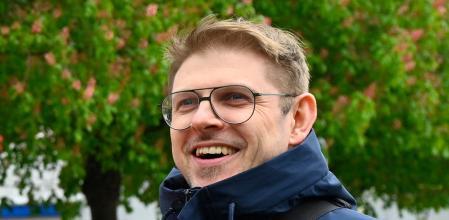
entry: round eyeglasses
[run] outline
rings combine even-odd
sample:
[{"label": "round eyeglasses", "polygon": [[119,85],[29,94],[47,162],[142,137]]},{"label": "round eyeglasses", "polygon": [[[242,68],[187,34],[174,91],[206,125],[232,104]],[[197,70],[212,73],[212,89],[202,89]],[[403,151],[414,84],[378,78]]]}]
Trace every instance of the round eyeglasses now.
[{"label": "round eyeglasses", "polygon": [[[189,128],[191,125],[192,119],[199,106],[202,101],[209,101],[214,115],[227,123],[232,124],[240,124],[249,120],[253,115],[255,108],[255,100],[257,96],[270,96],[293,97],[297,95],[289,94],[261,93],[254,92],[246,86],[238,85],[229,85],[227,86],[204,88],[174,92],[165,97],[161,105],[162,114],[165,121],[170,128],[177,130],[183,130]],[[202,97],[196,92],[201,90],[211,90],[210,95],[206,97]]]}]

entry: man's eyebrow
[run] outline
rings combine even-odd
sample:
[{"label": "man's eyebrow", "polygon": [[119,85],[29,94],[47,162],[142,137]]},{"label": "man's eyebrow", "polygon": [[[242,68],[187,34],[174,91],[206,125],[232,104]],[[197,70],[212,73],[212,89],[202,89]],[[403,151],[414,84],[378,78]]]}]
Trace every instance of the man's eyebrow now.
[{"label": "man's eyebrow", "polygon": [[171,94],[175,93],[184,92],[194,92],[200,90],[204,90],[217,88],[219,87],[206,87],[204,88],[187,89],[182,89],[177,91],[171,92]]},{"label": "man's eyebrow", "polygon": [[170,94],[182,92],[194,92],[200,90],[205,90],[218,88],[232,86],[242,86],[247,88],[254,92],[254,90],[248,86],[247,85],[239,84],[228,84],[230,85],[226,85],[211,87],[207,87],[191,89],[183,89],[176,91],[170,93]]}]

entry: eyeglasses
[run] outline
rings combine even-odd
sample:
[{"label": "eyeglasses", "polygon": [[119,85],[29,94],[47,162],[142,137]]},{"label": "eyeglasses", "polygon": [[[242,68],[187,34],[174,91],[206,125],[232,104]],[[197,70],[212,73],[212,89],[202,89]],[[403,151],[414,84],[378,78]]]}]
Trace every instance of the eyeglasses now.
[{"label": "eyeglasses", "polygon": [[[183,130],[189,128],[191,125],[192,119],[202,101],[209,101],[214,115],[229,124],[240,124],[249,120],[253,115],[255,108],[255,97],[262,96],[296,97],[296,95],[290,94],[258,93],[254,92],[246,86],[238,85],[229,85],[227,86],[204,88],[174,92],[165,97],[161,105],[162,114],[165,121],[170,128],[177,130]],[[211,90],[210,95],[206,97],[201,97],[196,91],[207,90]]]}]

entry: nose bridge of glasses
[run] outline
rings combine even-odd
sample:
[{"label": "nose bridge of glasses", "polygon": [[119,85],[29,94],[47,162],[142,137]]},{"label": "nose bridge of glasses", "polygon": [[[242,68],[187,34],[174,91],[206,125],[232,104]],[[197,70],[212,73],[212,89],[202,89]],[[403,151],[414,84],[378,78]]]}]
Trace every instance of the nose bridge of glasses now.
[{"label": "nose bridge of glasses", "polygon": [[201,102],[204,101],[208,101],[209,103],[209,109],[206,109],[206,111],[211,111],[216,117],[216,113],[215,111],[211,100],[211,96],[203,97],[198,96],[198,105],[196,110],[197,112],[200,111],[201,106]]},{"label": "nose bridge of glasses", "polygon": [[212,108],[212,103],[211,98],[213,91],[217,88],[203,88],[199,89],[196,89],[192,91],[192,92],[196,94],[198,101],[198,106],[200,106],[201,102],[204,101],[209,101],[209,103],[211,106]]},{"label": "nose bridge of glasses", "polygon": [[203,101],[209,101],[210,102],[211,101],[211,97],[209,96],[207,97],[198,97],[199,103],[201,103]]},{"label": "nose bridge of glasses", "polygon": [[[191,114],[191,122],[190,124],[192,127],[203,126],[206,124],[216,123],[217,122],[215,119],[219,119],[220,118],[217,114],[212,104],[211,97],[212,96],[202,97],[198,96],[198,104],[196,110],[192,116]],[[201,101],[208,101],[208,103],[206,102],[206,105],[201,105]],[[214,119],[215,120],[212,120],[213,117]]]}]

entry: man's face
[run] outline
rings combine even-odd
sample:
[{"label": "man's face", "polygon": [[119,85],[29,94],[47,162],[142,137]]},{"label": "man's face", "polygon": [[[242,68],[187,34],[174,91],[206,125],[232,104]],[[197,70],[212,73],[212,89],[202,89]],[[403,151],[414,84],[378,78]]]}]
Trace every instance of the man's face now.
[{"label": "man's face", "polygon": [[[172,154],[176,165],[192,187],[198,186],[202,187],[225,179],[257,166],[270,159],[288,150],[290,132],[293,118],[291,114],[283,115],[279,106],[280,96],[258,96],[256,100],[254,113],[250,119],[244,123],[235,125],[227,123],[216,117],[211,108],[209,101],[202,101],[193,116],[190,128],[181,131],[171,129]],[[251,89],[255,92],[266,93],[281,93],[267,78],[268,61],[256,53],[244,50],[213,49],[191,55],[180,67],[174,79],[172,92],[230,85],[242,85]],[[197,90],[200,97],[208,97],[211,90]],[[198,156],[204,152],[218,155],[210,159]]]}]

